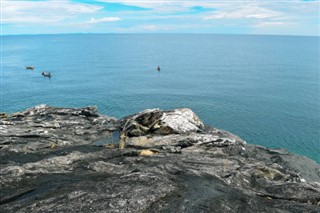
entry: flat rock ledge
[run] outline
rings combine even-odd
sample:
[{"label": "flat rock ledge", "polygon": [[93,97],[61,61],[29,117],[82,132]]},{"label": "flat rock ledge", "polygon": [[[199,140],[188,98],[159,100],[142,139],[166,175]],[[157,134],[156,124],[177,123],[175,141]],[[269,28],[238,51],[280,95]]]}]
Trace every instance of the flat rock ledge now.
[{"label": "flat rock ledge", "polygon": [[237,136],[225,131],[204,125],[197,115],[188,108],[166,111],[151,109],[120,119],[99,114],[95,107],[77,108],[56,108],[45,105],[41,105],[10,115],[1,112],[0,121],[0,154],[1,158],[0,179],[0,212],[320,212],[320,165],[305,157],[292,154],[282,150],[269,149],[264,147],[248,144]]}]

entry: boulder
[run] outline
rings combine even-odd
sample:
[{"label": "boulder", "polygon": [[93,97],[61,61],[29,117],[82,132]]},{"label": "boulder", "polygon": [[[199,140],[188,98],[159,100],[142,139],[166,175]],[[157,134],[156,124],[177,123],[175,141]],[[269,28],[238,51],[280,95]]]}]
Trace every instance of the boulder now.
[{"label": "boulder", "polygon": [[122,121],[122,131],[125,132],[126,136],[133,137],[142,136],[150,134],[168,135],[169,134],[181,134],[193,132],[199,132],[204,129],[204,125],[198,117],[192,110],[187,108],[186,108],[169,111],[162,111],[158,109],[146,110],[135,115],[127,117]]}]

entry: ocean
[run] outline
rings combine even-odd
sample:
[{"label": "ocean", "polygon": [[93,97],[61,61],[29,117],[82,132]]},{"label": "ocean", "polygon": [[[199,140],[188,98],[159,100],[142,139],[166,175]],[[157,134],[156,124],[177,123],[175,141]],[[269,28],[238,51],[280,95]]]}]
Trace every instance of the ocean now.
[{"label": "ocean", "polygon": [[[273,148],[283,148],[295,153],[307,156],[320,163],[320,98],[319,37],[289,36],[189,34],[67,34],[65,35],[35,35],[1,36],[1,96],[0,111],[10,113],[16,112],[40,104],[45,104],[61,107],[84,107],[90,105],[97,105],[100,113],[120,118],[150,108],[170,109],[187,107],[192,109],[206,124],[232,132],[248,142]],[[41,76],[42,71],[51,72],[51,79]],[[24,69],[29,65],[36,66],[33,71]],[[156,71],[157,66],[161,66],[161,72]]]}]

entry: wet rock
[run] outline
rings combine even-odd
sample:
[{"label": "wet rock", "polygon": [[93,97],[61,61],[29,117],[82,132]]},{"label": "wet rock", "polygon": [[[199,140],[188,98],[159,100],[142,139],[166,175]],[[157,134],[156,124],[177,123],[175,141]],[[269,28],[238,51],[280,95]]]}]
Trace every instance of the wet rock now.
[{"label": "wet rock", "polygon": [[[55,108],[43,105],[1,119],[0,154],[1,159],[0,176],[0,212],[7,212],[320,212],[320,166],[316,162],[301,156],[294,155],[282,150],[276,150],[249,144],[229,132],[205,126],[191,110],[183,109],[168,111],[148,110],[123,119],[120,124],[117,119],[101,115],[92,107],[77,109]],[[124,143],[126,148],[118,150],[116,141],[120,138]]]}]

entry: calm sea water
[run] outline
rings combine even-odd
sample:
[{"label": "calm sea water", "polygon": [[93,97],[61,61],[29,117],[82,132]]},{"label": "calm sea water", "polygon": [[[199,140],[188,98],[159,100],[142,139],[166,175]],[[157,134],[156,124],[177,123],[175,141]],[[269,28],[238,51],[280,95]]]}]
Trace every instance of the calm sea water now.
[{"label": "calm sea water", "polygon": [[[214,35],[179,34],[96,34],[82,35],[2,36],[2,48],[1,111],[12,113],[43,103],[55,106],[68,107],[83,107],[89,105],[97,105],[101,113],[118,117],[122,117],[149,108],[170,109],[184,107],[192,108],[205,123],[235,133],[248,142],[269,147],[285,148],[293,152],[308,156],[320,163],[320,147],[319,142],[320,134],[319,37],[266,36]],[[53,77],[48,79],[41,76],[41,71],[50,71]],[[24,65],[35,65],[35,71],[25,70]],[[161,72],[156,71],[157,65],[161,65]]]}]

